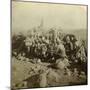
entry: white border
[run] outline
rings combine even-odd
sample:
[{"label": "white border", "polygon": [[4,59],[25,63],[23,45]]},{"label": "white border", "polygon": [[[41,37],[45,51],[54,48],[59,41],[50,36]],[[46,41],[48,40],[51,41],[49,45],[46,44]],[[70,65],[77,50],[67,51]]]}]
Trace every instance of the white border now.
[{"label": "white border", "polygon": [[[0,3],[0,90],[8,90],[8,89],[10,90],[10,0],[1,0]],[[62,3],[77,4],[84,4],[88,5],[88,12],[89,10],[90,8],[90,0],[27,0],[30,1],[34,1],[49,2]],[[44,90],[44,89],[47,90],[45,89],[49,90],[50,89],[55,90],[55,89],[59,90],[60,89],[65,90],[69,89],[67,90],[77,90],[75,89],[80,90],[80,89],[83,90],[90,90],[89,86],[90,84],[90,80],[89,75],[90,77],[90,72],[87,73],[89,74],[88,77],[89,85],[85,86],[75,86],[63,87],[47,88],[41,88]],[[90,27],[89,26],[90,22],[90,18],[88,17],[88,35],[89,33],[88,38],[90,38],[90,30],[89,32]],[[90,67],[89,65],[90,63],[89,58],[90,60],[89,51],[88,54],[88,71]],[[89,43],[88,47],[88,51],[90,48],[90,42],[87,43]],[[87,15],[90,16],[90,12],[87,13],[89,14]]]}]

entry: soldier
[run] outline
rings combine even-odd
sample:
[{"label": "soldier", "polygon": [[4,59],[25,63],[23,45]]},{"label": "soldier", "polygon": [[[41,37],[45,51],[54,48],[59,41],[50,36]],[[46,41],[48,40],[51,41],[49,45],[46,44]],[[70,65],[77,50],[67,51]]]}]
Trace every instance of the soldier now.
[{"label": "soldier", "polygon": [[26,37],[25,41],[24,39],[26,50],[27,50],[26,53],[27,57],[29,57],[31,50],[30,49],[32,48],[30,48],[32,44],[32,39],[31,41],[30,37]]},{"label": "soldier", "polygon": [[70,41],[70,37],[68,35],[64,37],[64,44],[67,56],[69,57],[69,56],[71,52],[71,47],[72,45]]},{"label": "soldier", "polygon": [[43,59],[46,59],[47,55],[47,48],[45,44],[44,43],[41,47],[41,54]]},{"label": "soldier", "polygon": [[62,41],[58,40],[60,41],[57,41],[56,45],[57,43],[56,50],[56,54],[57,58],[62,58],[66,57],[66,54],[64,44],[63,46]]}]

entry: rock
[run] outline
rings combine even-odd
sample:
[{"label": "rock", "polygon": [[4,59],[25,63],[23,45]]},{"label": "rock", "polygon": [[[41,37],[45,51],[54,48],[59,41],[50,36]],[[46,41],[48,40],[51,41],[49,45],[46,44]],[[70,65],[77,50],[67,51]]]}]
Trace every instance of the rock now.
[{"label": "rock", "polygon": [[47,76],[47,80],[48,84],[52,86],[56,84],[54,83],[58,83],[60,78],[61,78],[59,74],[52,69],[49,69]]},{"label": "rock", "polygon": [[65,59],[58,59],[56,62],[56,67],[60,69],[63,69],[70,65],[68,59],[64,58]]},{"label": "rock", "polygon": [[41,64],[42,63],[40,58],[39,60],[38,58],[37,63]]},{"label": "rock", "polygon": [[79,76],[81,79],[86,79],[85,71],[84,73],[82,70]]},{"label": "rock", "polygon": [[72,72],[67,68],[66,69],[66,74],[69,76],[71,76]]},{"label": "rock", "polygon": [[70,66],[69,60],[66,58],[65,59],[64,57],[63,62],[65,65],[65,67]]},{"label": "rock", "polygon": [[47,86],[47,82],[46,73],[44,72],[40,74],[39,77],[40,83],[40,87],[46,87]]}]

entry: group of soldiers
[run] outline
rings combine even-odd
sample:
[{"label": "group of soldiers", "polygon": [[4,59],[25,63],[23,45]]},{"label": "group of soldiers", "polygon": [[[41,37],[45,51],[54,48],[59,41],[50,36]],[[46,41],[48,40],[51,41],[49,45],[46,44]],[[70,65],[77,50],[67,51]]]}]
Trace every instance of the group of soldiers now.
[{"label": "group of soldiers", "polygon": [[28,58],[34,58],[41,59],[41,61],[43,61],[47,62],[47,61],[51,62],[55,62],[57,59],[62,58],[68,58],[70,60],[76,61],[77,63],[77,60],[85,62],[86,61],[87,53],[86,48],[84,44],[85,43],[76,39],[75,35],[69,34],[66,35],[60,38],[59,36],[61,35],[57,35],[52,29],[52,32],[45,34],[38,34],[36,31],[33,35],[29,35],[25,37],[23,35],[19,35],[15,38],[14,36],[13,38],[12,47],[13,51],[13,55],[15,55],[16,53],[17,57],[20,53],[21,56],[24,56]]}]

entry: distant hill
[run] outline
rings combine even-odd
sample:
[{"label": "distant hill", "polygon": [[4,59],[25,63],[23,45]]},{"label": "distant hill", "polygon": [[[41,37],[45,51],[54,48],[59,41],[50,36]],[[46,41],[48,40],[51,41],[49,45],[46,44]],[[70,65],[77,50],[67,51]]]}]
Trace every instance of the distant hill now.
[{"label": "distant hill", "polygon": [[81,30],[64,30],[66,31],[63,30],[64,33],[73,34],[78,38],[82,38],[80,39],[86,40],[87,38],[87,34],[88,34],[87,30],[83,29],[79,29]]},{"label": "distant hill", "polygon": [[[61,29],[61,33],[72,34],[73,34],[78,38],[82,38],[80,39],[86,40],[87,38],[87,30],[85,29],[81,29],[71,30],[67,30]],[[12,35],[16,33],[17,34],[21,32],[19,31],[23,31],[21,33],[25,35],[26,35],[29,30],[29,32],[33,29],[27,30],[19,30],[21,29],[17,30],[17,28],[15,31],[15,28],[12,32]],[[44,29],[44,31],[48,31],[48,29]],[[40,32],[39,30],[38,32]],[[58,29],[57,30],[58,32]]]}]

